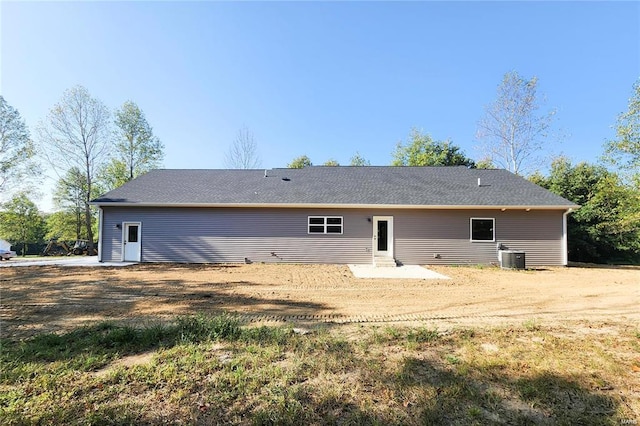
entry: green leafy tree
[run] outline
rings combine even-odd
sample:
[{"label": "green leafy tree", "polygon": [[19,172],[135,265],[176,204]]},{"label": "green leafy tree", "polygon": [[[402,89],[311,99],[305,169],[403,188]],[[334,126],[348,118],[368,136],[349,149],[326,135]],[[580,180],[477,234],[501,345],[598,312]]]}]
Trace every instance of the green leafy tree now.
[{"label": "green leafy tree", "polygon": [[144,112],[133,101],[127,101],[115,112],[114,129],[114,144],[113,157],[101,171],[100,178],[107,190],[116,188],[140,175],[160,166],[164,157],[164,147],[161,141],[153,134],[153,130],[146,119]]},{"label": "green leafy tree", "polygon": [[19,183],[24,181],[24,179],[39,173],[34,161],[35,149],[34,145],[30,138],[28,128],[17,110],[7,103],[3,96],[0,95],[0,193],[4,192],[8,186],[15,186]]},{"label": "green leafy tree", "polygon": [[112,158],[101,167],[97,177],[96,182],[99,182],[105,189],[107,191],[114,189],[129,181],[128,176],[128,170],[125,162],[114,158]]},{"label": "green leafy tree", "polygon": [[[84,225],[86,223],[85,194],[87,190],[85,180],[82,171],[74,167],[67,172],[63,177],[58,180],[53,196],[54,204],[58,211],[66,214],[65,221],[69,221],[69,217],[73,218],[74,235],[69,238],[63,238],[67,240],[84,239],[88,239],[86,228]],[[98,196],[102,191],[99,185],[94,185],[92,189],[93,193],[90,198]],[[93,228],[94,223],[97,219],[94,211],[92,209],[90,220]],[[56,215],[53,220],[60,224]],[[65,236],[69,237],[68,233],[65,229]],[[51,238],[62,237],[53,235]]]},{"label": "green leafy tree", "polygon": [[464,155],[460,148],[449,141],[437,141],[432,139],[430,135],[422,133],[415,129],[413,129],[410,135],[410,139],[405,146],[401,141],[397,145],[393,157],[392,166],[456,166],[460,165],[469,166],[474,166],[474,161]]},{"label": "green leafy tree", "polygon": [[478,123],[477,138],[482,142],[481,149],[485,157],[498,167],[503,168],[517,174],[522,174],[526,170],[541,164],[540,153],[544,152],[550,132],[555,111],[541,112],[537,93],[538,81],[536,77],[526,79],[520,76],[516,71],[505,73],[501,83],[498,87],[497,99],[485,108],[485,115]]},{"label": "green leafy tree", "polygon": [[582,206],[582,207],[568,216],[568,229],[569,259],[573,261],[605,263],[613,261],[637,261],[640,254],[640,222],[630,219],[640,211],[640,199],[632,189],[622,184],[620,178],[603,167],[584,163],[573,165],[565,158],[561,157],[553,161],[549,176],[545,177],[538,173],[534,174],[529,180]]},{"label": "green leafy tree", "polygon": [[615,164],[630,171],[631,175],[636,177],[636,185],[640,188],[640,154],[640,80],[634,84],[632,97],[629,99],[628,110],[618,116],[616,127],[616,139],[608,142],[605,147],[605,155],[606,159]]},{"label": "green leafy tree", "polygon": [[351,157],[350,161],[350,165],[353,166],[369,166],[371,165],[369,161],[360,155],[358,151]]},{"label": "green leafy tree", "polygon": [[491,159],[487,158],[484,158],[476,163],[475,167],[478,169],[495,169],[497,168]]},{"label": "green leafy tree", "polygon": [[257,144],[252,132],[248,128],[243,128],[238,131],[235,139],[226,155],[225,160],[226,166],[233,169],[255,169],[261,166],[261,161],[258,154]]},{"label": "green leafy tree", "polygon": [[0,224],[0,234],[2,238],[22,248],[21,252],[23,256],[26,256],[29,244],[40,243],[43,239],[45,231],[45,223],[36,205],[24,192],[19,192],[3,205],[4,211],[0,213],[1,217]]},{"label": "green leafy tree", "polygon": [[333,159],[329,159],[322,165],[327,166],[340,166],[339,162],[337,160]]},{"label": "green leafy tree", "polygon": [[62,241],[73,241],[77,239],[86,239],[86,232],[83,226],[80,230],[80,234],[78,234],[77,221],[77,217],[73,212],[63,211],[57,211],[46,216],[46,231],[45,238],[46,240],[55,239]]},{"label": "green leafy tree", "polygon": [[289,168],[296,168],[296,169],[305,167],[312,166],[312,163],[309,157],[305,155],[303,155],[296,158],[290,163],[286,166]]},{"label": "green leafy tree", "polygon": [[104,166],[112,146],[109,134],[111,124],[109,112],[105,105],[99,100],[91,96],[85,87],[77,86],[65,91],[61,99],[50,111],[46,122],[41,124],[38,130],[41,147],[41,151],[58,175],[62,176],[70,170],[74,168],[82,172],[82,182],[83,202],[86,234],[89,241],[89,253],[93,251],[94,246],[93,242],[94,236],[92,222],[92,208],[90,202],[94,193],[98,171]]}]

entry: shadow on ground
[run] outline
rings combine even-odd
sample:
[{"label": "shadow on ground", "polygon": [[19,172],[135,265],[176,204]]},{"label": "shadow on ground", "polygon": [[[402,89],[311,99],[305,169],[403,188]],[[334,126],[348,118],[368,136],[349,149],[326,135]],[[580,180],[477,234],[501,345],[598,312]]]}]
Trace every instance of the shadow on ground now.
[{"label": "shadow on ground", "polygon": [[[117,424],[160,424],[186,421],[191,424],[271,424],[286,425],[309,424],[461,425],[474,424],[545,425],[566,424],[593,425],[620,424],[617,399],[580,386],[588,379],[576,376],[568,377],[547,371],[539,372],[506,370],[503,366],[489,366],[459,361],[454,367],[438,356],[425,360],[423,354],[450,343],[436,341],[416,348],[395,361],[388,360],[386,342],[364,339],[353,342],[330,334],[299,335],[288,329],[272,327],[240,330],[231,317],[189,317],[174,326],[138,330],[106,324],[84,328],[62,335],[45,335],[3,348],[3,359],[9,365],[66,361],[79,371],[92,371],[100,365],[87,365],[87,359],[107,359],[129,353],[141,353],[161,346],[166,349],[185,343],[220,341],[231,345],[228,360],[221,362],[206,344],[200,349],[187,345],[183,352],[167,355],[151,367],[134,372],[121,372],[110,378],[94,379],[76,386],[86,387],[87,393],[65,388],[63,392],[76,392],[76,398],[84,400],[91,389],[97,394],[90,397],[96,407],[87,411],[72,399],[39,418],[43,423],[73,419],[82,423]],[[149,406],[143,395],[150,388],[156,398],[165,399],[164,409]],[[108,387],[119,388],[127,397],[114,399],[99,393]],[[30,423],[25,413],[17,411],[13,420]],[[3,378],[19,381],[22,368],[18,366],[16,378],[5,372]],[[433,333],[424,338],[438,339]],[[186,405],[189,412],[180,411]]]},{"label": "shadow on ground", "polygon": [[502,373],[499,367],[487,369],[486,366],[466,365],[468,374],[461,374],[429,361],[411,357],[404,360],[398,375],[389,379],[402,388],[417,388],[427,391],[416,402],[422,424],[462,424],[461,419],[474,419],[479,424],[510,424],[514,425],[569,424],[593,425],[616,424],[617,401],[605,395],[596,393],[579,385],[577,381],[553,373],[523,374],[515,377]]},{"label": "shadow on ground", "polygon": [[[152,274],[140,280],[133,279],[123,280],[118,275],[119,268],[105,268],[89,271],[85,268],[36,266],[27,268],[14,268],[1,278],[3,338],[24,338],[39,333],[67,330],[80,325],[115,319],[135,324],[142,324],[177,316],[198,313],[231,313],[252,310],[263,316],[317,315],[330,309],[326,304],[293,300],[279,297],[275,294],[263,297],[238,293],[235,289],[238,285],[249,286],[254,283],[246,281],[226,281],[204,283],[196,285],[184,279],[154,279]],[[233,265],[135,265],[127,269],[147,272],[162,271],[231,270],[239,266]]]}]

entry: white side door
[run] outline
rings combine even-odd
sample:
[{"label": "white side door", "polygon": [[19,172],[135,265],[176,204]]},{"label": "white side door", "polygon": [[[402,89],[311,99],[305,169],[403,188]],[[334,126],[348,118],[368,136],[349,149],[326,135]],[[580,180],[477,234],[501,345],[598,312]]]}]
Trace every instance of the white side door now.
[{"label": "white side door", "polygon": [[123,225],[123,248],[122,252],[123,254],[123,261],[127,261],[140,262],[141,256],[141,222],[125,222]]},{"label": "white side door", "polygon": [[374,216],[372,221],[373,223],[373,252],[374,256],[389,257],[393,257],[393,216]]}]

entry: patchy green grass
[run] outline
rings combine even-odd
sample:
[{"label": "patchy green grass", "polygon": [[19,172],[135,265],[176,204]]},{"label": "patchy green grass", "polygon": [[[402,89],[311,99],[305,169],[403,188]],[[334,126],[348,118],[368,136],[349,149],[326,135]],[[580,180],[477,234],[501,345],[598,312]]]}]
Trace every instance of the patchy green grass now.
[{"label": "patchy green grass", "polygon": [[195,316],[178,318],[174,323],[136,328],[109,323],[80,328],[62,335],[45,334],[20,342],[3,340],[0,350],[0,424],[156,424],[160,423],[285,425],[290,424],[516,424],[551,424],[614,425],[637,419],[640,407],[631,395],[639,379],[632,366],[637,364],[640,339],[637,329],[620,329],[616,336],[603,333],[588,335],[526,323],[521,328],[463,329],[444,332],[424,327],[372,327],[319,329],[303,336],[286,327],[246,327],[232,316]]}]

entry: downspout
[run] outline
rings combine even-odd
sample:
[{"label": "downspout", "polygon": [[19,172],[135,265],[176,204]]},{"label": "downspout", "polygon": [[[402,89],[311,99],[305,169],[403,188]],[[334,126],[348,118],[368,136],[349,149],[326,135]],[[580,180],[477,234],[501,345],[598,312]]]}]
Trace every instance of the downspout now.
[{"label": "downspout", "polygon": [[103,211],[102,207],[98,207],[99,213],[99,218],[98,239],[98,262],[102,262],[102,252],[103,230]]},{"label": "downspout", "polygon": [[562,263],[563,266],[568,266],[568,237],[567,218],[568,214],[572,212],[574,208],[570,208],[563,213],[562,241],[563,258]]}]

